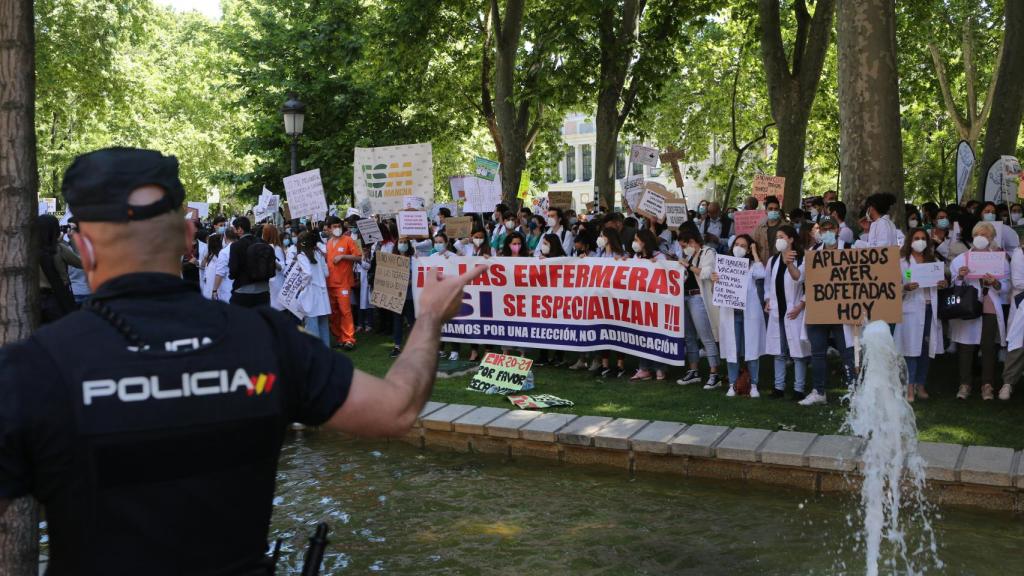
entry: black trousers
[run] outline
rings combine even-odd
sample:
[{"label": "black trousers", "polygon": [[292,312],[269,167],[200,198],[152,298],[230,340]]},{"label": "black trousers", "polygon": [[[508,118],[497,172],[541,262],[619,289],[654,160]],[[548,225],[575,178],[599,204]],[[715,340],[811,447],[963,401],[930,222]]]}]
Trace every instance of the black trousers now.
[{"label": "black trousers", "polygon": [[270,292],[254,293],[242,293],[234,292],[229,302],[233,305],[252,308],[262,306],[269,306],[270,302]]}]

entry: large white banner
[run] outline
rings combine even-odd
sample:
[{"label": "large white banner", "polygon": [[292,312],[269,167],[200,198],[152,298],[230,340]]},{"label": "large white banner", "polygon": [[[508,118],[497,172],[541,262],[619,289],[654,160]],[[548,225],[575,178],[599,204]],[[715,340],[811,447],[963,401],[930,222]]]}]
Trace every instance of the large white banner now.
[{"label": "large white banner", "polygon": [[423,199],[428,210],[432,206],[434,195],[432,145],[427,143],[371,148],[355,148],[354,159],[354,188],[356,205],[365,217],[371,214],[392,215],[403,209],[403,197],[416,196]]},{"label": "large white banner", "polygon": [[682,271],[677,262],[654,262],[643,260],[620,261],[598,258],[458,258],[438,255],[414,260],[413,294],[419,312],[419,296],[427,277],[441,269],[445,276],[460,274],[479,264],[489,264],[489,270],[465,289],[463,306],[458,316],[443,326],[441,340],[448,341],[580,351],[610,349],[672,365],[683,365],[685,361],[683,320]]}]

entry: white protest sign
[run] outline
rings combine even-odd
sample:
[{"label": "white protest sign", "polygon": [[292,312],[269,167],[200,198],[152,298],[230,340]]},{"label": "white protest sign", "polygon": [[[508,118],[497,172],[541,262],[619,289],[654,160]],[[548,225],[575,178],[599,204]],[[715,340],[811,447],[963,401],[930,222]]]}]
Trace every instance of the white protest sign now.
[{"label": "white protest sign", "polygon": [[644,176],[641,174],[626,177],[623,181],[622,187],[625,201],[629,210],[635,210],[639,202],[644,190]]},{"label": "white protest sign", "polygon": [[975,162],[975,155],[969,143],[965,141],[961,141],[958,146],[957,157],[957,203],[962,202],[964,191],[970,178],[971,172]]},{"label": "white protest sign", "polygon": [[684,199],[668,199],[665,204],[666,212],[666,225],[672,230],[678,230],[681,225],[687,222],[688,218],[686,202]]},{"label": "white protest sign", "polygon": [[648,188],[644,192],[638,204],[634,210],[636,213],[646,217],[653,218],[658,222],[662,222],[666,216],[666,195],[658,191]]},{"label": "white protest sign", "polygon": [[299,296],[302,291],[311,280],[311,277],[303,271],[302,267],[298,263],[298,255],[289,267],[285,274],[278,300],[282,307],[288,310],[300,319],[304,319],[305,314],[299,301]]},{"label": "white protest sign", "polygon": [[405,304],[409,288],[409,281],[411,270],[411,261],[409,257],[402,256],[381,251],[377,255],[377,264],[374,283],[370,301],[373,306],[386,309],[401,314]]},{"label": "white protest sign", "polygon": [[656,148],[635,144],[631,146],[630,162],[645,165],[653,168],[658,166],[660,151]]},{"label": "white protest sign", "polygon": [[498,172],[494,181],[490,181],[476,177],[469,178],[465,183],[465,193],[466,199],[463,208],[463,213],[488,213],[493,211],[496,205],[502,202],[501,176]]},{"label": "white protest sign", "polygon": [[984,252],[972,250],[966,253],[966,265],[969,270],[967,277],[969,279],[978,279],[983,278],[987,273],[998,279],[1005,278],[1008,267],[1006,257],[1006,253],[1002,251],[994,251]]},{"label": "white protest sign", "polygon": [[453,176],[449,177],[449,183],[453,201],[466,201],[466,193],[465,191],[469,181],[474,177],[470,176],[461,176]]},{"label": "white protest sign", "polygon": [[937,286],[938,283],[945,280],[945,265],[941,262],[934,262],[930,263],[913,263],[906,271],[908,282],[917,283],[920,288],[928,288]]},{"label": "white protest sign", "polygon": [[370,244],[384,240],[378,223],[373,218],[368,218],[366,219],[361,219],[357,221],[357,227],[364,244]]},{"label": "white protest sign", "polygon": [[51,214],[56,213],[56,198],[40,198],[38,204],[38,215]]},{"label": "white protest sign", "polygon": [[712,305],[722,306],[741,310],[745,308],[747,297],[748,284],[750,279],[748,259],[721,255],[716,255],[716,271],[719,280],[714,285]]},{"label": "white protest sign", "polygon": [[407,196],[403,198],[403,209],[410,209],[421,210],[425,209],[425,205],[426,203],[424,199],[419,197],[413,196]]},{"label": "white protest sign", "polygon": [[424,199],[424,208],[430,208],[434,202],[432,144],[427,143],[371,148],[354,148],[354,173],[353,186],[356,200],[355,205],[363,208],[366,203],[372,212],[381,215],[393,215],[403,208],[403,197],[414,196]]},{"label": "white protest sign", "polygon": [[402,236],[418,238],[426,238],[430,236],[427,214],[421,211],[404,210],[397,213],[397,224],[399,235]]},{"label": "white protest sign", "polygon": [[328,208],[319,168],[283,178],[287,200],[292,218],[311,217],[317,215],[322,217],[326,215]]}]

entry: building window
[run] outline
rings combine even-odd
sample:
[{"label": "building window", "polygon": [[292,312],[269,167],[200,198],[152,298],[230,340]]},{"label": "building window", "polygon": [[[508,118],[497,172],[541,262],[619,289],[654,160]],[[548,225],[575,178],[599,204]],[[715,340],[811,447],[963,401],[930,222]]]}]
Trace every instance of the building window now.
[{"label": "building window", "polygon": [[644,165],[639,163],[632,163],[632,175],[642,175],[644,172]]},{"label": "building window", "polygon": [[566,173],[566,182],[572,182],[576,180],[575,150],[573,146],[567,146],[565,155]]},{"label": "building window", "polygon": [[592,178],[592,146],[588,144],[582,145],[582,181],[590,181]]},{"label": "building window", "polygon": [[620,180],[626,177],[626,156],[625,145],[619,144],[617,148],[615,178]]}]

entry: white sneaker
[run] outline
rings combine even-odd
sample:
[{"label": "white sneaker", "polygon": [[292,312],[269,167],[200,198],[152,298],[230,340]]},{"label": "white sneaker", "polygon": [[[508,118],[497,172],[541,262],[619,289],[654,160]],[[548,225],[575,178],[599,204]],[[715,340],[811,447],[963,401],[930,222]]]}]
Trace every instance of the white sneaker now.
[{"label": "white sneaker", "polygon": [[726,395],[728,397],[735,397],[736,393],[734,387],[730,385]]},{"label": "white sneaker", "polygon": [[459,354],[457,351],[453,351],[452,353],[451,351],[449,358],[447,358],[451,361],[458,361],[459,359]]},{"label": "white sneaker", "polygon": [[1006,401],[1010,399],[1012,392],[1012,387],[1009,383],[1004,383],[1000,389],[998,394],[998,398],[1002,401]]},{"label": "white sneaker", "polygon": [[760,396],[758,388],[755,386],[751,386],[750,393],[750,397],[753,398],[759,398]]},{"label": "white sneaker", "polygon": [[967,384],[961,384],[958,389],[957,398],[962,400],[966,400],[970,396],[971,390],[971,386]]},{"label": "white sneaker", "polygon": [[816,390],[812,390],[810,394],[809,394],[802,400],[798,404],[802,406],[809,406],[825,404],[827,403],[826,394],[819,394]]}]

